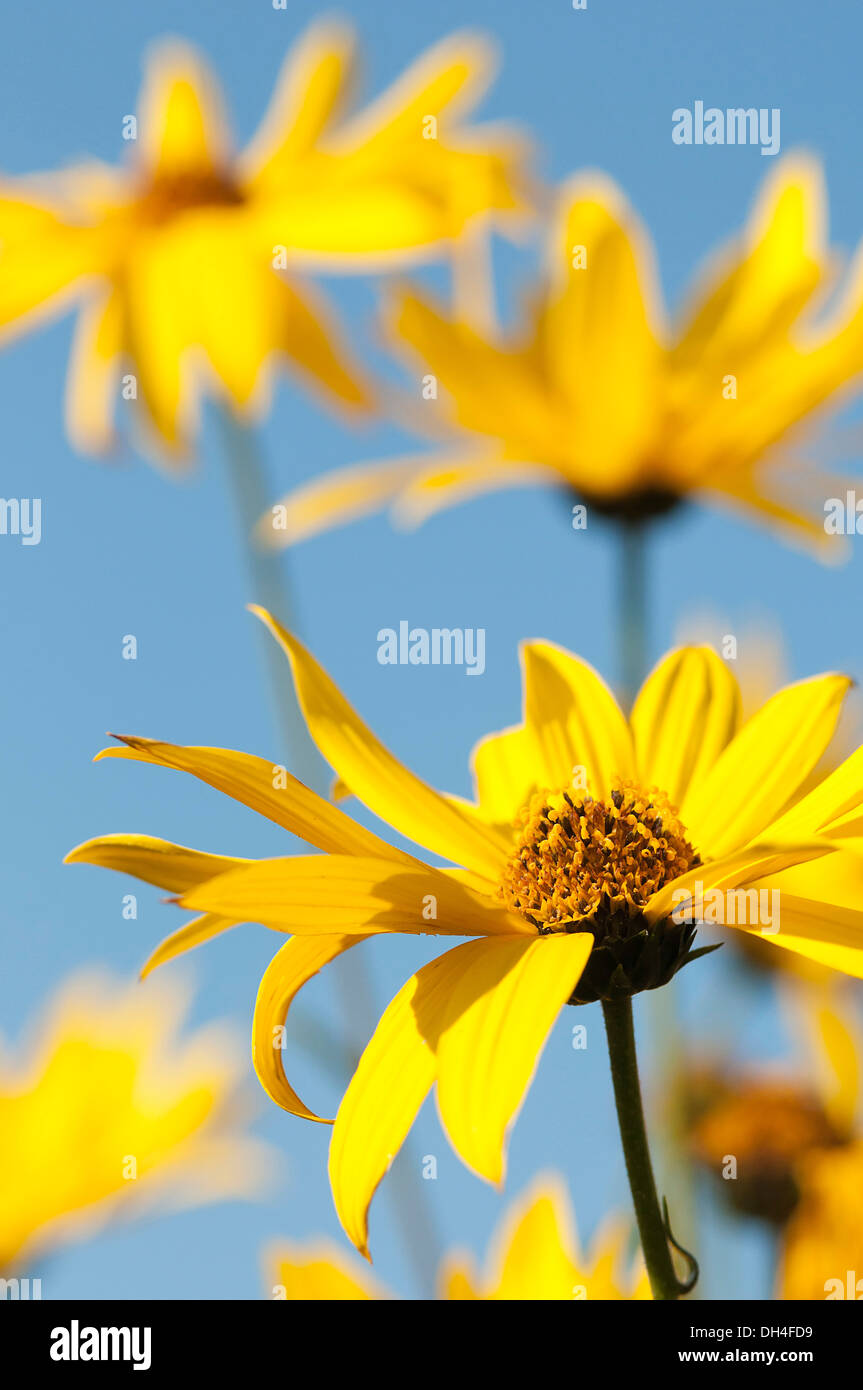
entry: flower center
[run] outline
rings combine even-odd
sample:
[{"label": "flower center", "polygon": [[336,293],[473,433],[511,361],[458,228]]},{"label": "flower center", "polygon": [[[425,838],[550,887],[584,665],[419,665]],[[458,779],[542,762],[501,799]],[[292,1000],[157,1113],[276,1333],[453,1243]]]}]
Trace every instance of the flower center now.
[{"label": "flower center", "polygon": [[192,171],[173,175],[160,174],[148,184],[139,197],[136,210],[139,218],[159,225],[187,211],[205,207],[225,207],[240,206],[244,201],[242,191],[233,183],[228,175],[214,172]]},{"label": "flower center", "polygon": [[519,828],[515,848],[504,869],[499,890],[503,900],[543,933],[565,930],[566,925],[589,917],[591,922],[608,923],[614,918],[638,916],[654,892],[700,863],[672,804],[658,788],[644,790],[634,783],[617,780],[607,803],[572,787],[559,792],[535,794],[516,822]]}]

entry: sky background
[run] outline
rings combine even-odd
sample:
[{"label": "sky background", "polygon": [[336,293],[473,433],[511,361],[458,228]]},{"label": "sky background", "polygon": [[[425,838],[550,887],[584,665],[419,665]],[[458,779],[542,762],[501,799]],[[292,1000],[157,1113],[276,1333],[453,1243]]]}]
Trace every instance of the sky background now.
[{"label": "sky background", "polygon": [[[97,869],[61,867],[62,856],[83,838],[110,831],[143,831],[219,853],[265,857],[283,852],[287,840],[277,828],[181,774],[119,762],[90,765],[108,730],[242,749],[280,760],[280,742],[268,691],[219,434],[208,420],[193,477],[177,484],[131,453],[108,464],[76,455],[63,436],[62,401],[71,322],[67,317],[6,347],[0,359],[4,497],[41,497],[43,542],[30,548],[0,537],[4,672],[0,690],[3,801],[0,1032],[13,1043],[56,985],[81,965],[102,964],[127,979],[180,919],[159,893]],[[89,154],[114,162],[123,156],[122,117],[134,110],[144,54],[154,40],[171,33],[199,44],[222,81],[239,141],[251,136],[288,46],[314,16],[340,12],[359,26],[368,95],[398,74],[427,44],[468,23],[498,40],[502,70],[481,111],[520,122],[536,139],[550,181],[594,165],[618,180],[653,233],[666,297],[675,306],[703,257],[738,228],[773,161],[754,148],[680,147],[671,142],[671,111],[692,104],[781,108],[782,152],[807,147],[825,161],[833,244],[846,255],[863,233],[863,185],[859,165],[861,16],[852,5],[815,6],[808,0],[730,0],[718,11],[686,1],[591,0],[582,13],[563,0],[528,6],[502,0],[356,0],[333,9],[296,0],[277,12],[268,0],[47,3],[5,8],[0,23],[0,168],[11,174],[55,168]],[[371,725],[414,770],[445,790],[468,795],[468,754],[476,739],[519,718],[518,641],[539,635],[566,644],[615,679],[616,539],[598,523],[573,533],[559,495],[522,490],[473,503],[401,535],[380,517],[310,541],[290,557],[305,640]],[[399,1233],[396,1190],[425,1201],[443,1247],[466,1244],[481,1253],[506,1201],[543,1167],[566,1175],[585,1238],[608,1211],[628,1209],[598,1005],[560,1017],[514,1132],[504,1197],[470,1174],[453,1154],[428,1103],[405,1155],[372,1206],[372,1248],[379,1276],[398,1293],[415,1294],[431,1283],[428,1259],[420,1277]],[[280,1150],[279,1181],[262,1202],[216,1206],[125,1228],[56,1255],[42,1270],[45,1297],[262,1297],[261,1248],[277,1236],[341,1238],[326,1180],[327,1130],[284,1115],[259,1093],[248,1062],[248,1094],[258,1109],[256,1132]],[[650,658],[671,645],[684,615],[709,608],[740,636],[755,619],[783,633],[791,678],[837,667],[861,676],[859,548],[844,569],[825,568],[751,525],[693,509],[660,528],[651,549]],[[326,468],[400,452],[411,441],[393,426],[352,432],[284,377],[261,436],[275,495]],[[788,1047],[774,1000],[741,979],[725,949],[685,972],[673,989],[690,1028],[704,1046],[730,1045],[743,1057],[781,1057]],[[280,939],[255,926],[240,928],[171,968],[195,985],[194,1021],[231,1020],[244,1050],[258,981]],[[486,674],[468,680],[463,669],[379,666],[376,632],[403,619],[415,626],[486,628]],[[737,1297],[768,1297],[770,1246],[756,1229],[708,1221],[699,1238],[705,1293],[733,1288]],[[351,958],[305,990],[306,1009],[368,1036],[375,1014],[353,982]],[[362,947],[378,1011],[435,944],[396,938]],[[373,355],[375,288],[343,280],[331,288],[353,343]],[[298,1050],[292,1077],[313,1107],[332,1114],[343,1084]],[[531,268],[534,248],[498,255],[500,307],[507,312]],[[138,891],[138,920],[122,919],[122,895]],[[587,1024],[588,1049],[572,1050],[571,1027]],[[437,1157],[437,1181],[421,1180],[421,1156]],[[137,636],[138,660],[121,659],[123,636]]]}]

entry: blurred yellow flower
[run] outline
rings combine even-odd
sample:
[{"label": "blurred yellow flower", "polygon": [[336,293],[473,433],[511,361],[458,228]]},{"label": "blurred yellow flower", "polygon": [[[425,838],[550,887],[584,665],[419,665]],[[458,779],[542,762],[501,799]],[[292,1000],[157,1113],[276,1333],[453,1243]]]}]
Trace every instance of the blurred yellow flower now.
[{"label": "blurred yellow flower", "polygon": [[766,180],[744,233],[716,257],[676,327],[666,328],[651,246],[640,223],[615,185],[599,173],[580,176],[563,188],[551,231],[545,279],[531,293],[526,321],[513,332],[485,332],[458,311],[448,312],[413,289],[398,294],[388,316],[396,347],[413,355],[435,390],[414,414],[417,429],[443,442],[443,453],[341,469],[297,489],[260,521],[259,534],[263,544],[287,544],[391,503],[396,521],[414,526],[438,510],[493,489],[545,481],[562,486],[594,512],[625,520],[643,520],[695,495],[755,513],[824,547],[824,479],[786,457],[793,433],[863,370],[863,277],[855,267],[836,310],[812,322],[811,307],[832,286],[834,265],[825,245],[824,201],[819,168],[807,158],[786,159]]},{"label": "blurred yellow flower", "polygon": [[[253,1049],[258,1076],[270,1096],[291,1113],[318,1120],[289,1085],[282,1064],[285,1016],[299,989],[323,966],[372,933],[477,937],[432,960],[409,979],[385,1011],[343,1098],[332,1136],[330,1174],[337,1210],[350,1239],[366,1252],[368,1205],[433,1085],[445,1131],[465,1163],[490,1182],[504,1180],[506,1137],[558,1014],[565,1003],[616,1000],[665,983],[691,958],[696,927],[727,903],[726,925],[745,931],[769,930],[772,944],[863,978],[863,912],[834,890],[841,871],[863,883],[860,837],[863,830],[863,748],[801,800],[795,793],[830,741],[850,681],[832,674],[789,685],[740,728],[736,678],[709,648],[683,648],[666,657],[644,683],[629,721],[592,667],[549,642],[525,644],[525,723],[483,740],[474,752],[477,803],[442,795],[408,771],[372,734],[310,654],[267,613],[256,609],[290,658],[300,706],[318,748],[353,794],[402,835],[461,868],[440,870],[392,846],[266,760],[231,751],[130,738],[101,754],[185,770],[271,819],[324,853],[254,861],[212,856],[146,836],[115,834],[86,842],[67,858],[114,868],[175,891],[182,905],[203,913],[158,947],[147,969],[244,920],[293,934],[265,971],[257,1001]],[[759,914],[781,894],[781,921]]]},{"label": "blurred yellow flower", "polygon": [[81,306],[67,390],[67,426],[79,448],[96,451],[110,446],[121,371],[131,373],[123,388],[142,400],[153,441],[176,460],[185,452],[196,424],[203,389],[214,385],[243,416],[266,409],[272,359],[284,355],[312,382],[349,407],[369,405],[367,389],[341,355],[319,300],[292,275],[301,266],[385,270],[397,259],[415,259],[458,235],[475,215],[521,209],[517,187],[524,146],[510,131],[463,125],[490,75],[489,49],[473,35],[458,34],[429,50],[383,96],[353,116],[344,112],[354,64],[351,34],[336,24],[314,25],[289,55],[264,122],[245,152],[233,152],[216,86],[199,54],[172,42],[158,49],[148,67],[137,117],[126,117],[123,135],[134,138],[135,159],[123,170],[92,163],[53,175],[0,182],[0,327],[18,332],[77,298]]},{"label": "blurred yellow flower", "polygon": [[[861,1105],[863,1094],[863,1047],[857,1010],[835,979],[827,985],[787,980],[783,988],[789,1022],[800,1048],[802,1065],[742,1070],[716,1064],[690,1066],[681,1081],[691,1110],[690,1143],[694,1155],[717,1180],[722,1197],[738,1210],[774,1224],[779,1232],[778,1298],[816,1300],[863,1296],[863,1226],[859,1193],[863,1184],[863,1139]],[[731,1158],[736,1166],[730,1175],[727,1170]]]},{"label": "blurred yellow flower", "polygon": [[[580,1255],[569,1198],[562,1180],[552,1175],[538,1177],[527,1191],[511,1204],[493,1240],[485,1275],[478,1279],[469,1258],[455,1255],[446,1261],[440,1273],[440,1297],[445,1300],[563,1301],[588,1299],[608,1301],[651,1299],[648,1277],[640,1261],[629,1273],[623,1272],[627,1242],[625,1226],[618,1222],[607,1222],[598,1232],[588,1253]],[[304,1246],[279,1242],[267,1252],[265,1263],[274,1298],[295,1301],[319,1300],[336,1301],[381,1299],[389,1297],[368,1271],[330,1242],[320,1241]]]},{"label": "blurred yellow flower", "polygon": [[171,1208],[255,1194],[266,1177],[269,1156],[264,1146],[246,1135],[237,1105],[238,1069],[222,1029],[206,1028],[181,1044],[175,1036],[186,1006],[180,991],[166,986],[125,986],[102,976],[75,978],[56,993],[38,1024],[20,1062],[0,1058],[0,1275],[17,1278],[32,1272],[34,1259],[60,1243],[82,1240],[107,1223],[154,1207]]}]

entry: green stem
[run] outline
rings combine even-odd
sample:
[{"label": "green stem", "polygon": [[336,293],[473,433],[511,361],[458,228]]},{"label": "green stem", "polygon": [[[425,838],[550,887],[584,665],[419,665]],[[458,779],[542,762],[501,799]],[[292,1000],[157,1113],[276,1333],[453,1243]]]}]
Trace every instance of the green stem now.
[{"label": "green stem", "polygon": [[643,1253],[654,1300],[676,1300],[681,1292],[674,1268],[665,1225],[658,1201],[644,1118],[638,1072],[631,999],[603,1001],[603,1009],[619,1129]]},{"label": "green stem", "polygon": [[[286,571],[287,557],[263,550],[254,542],[254,529],[273,500],[255,431],[240,423],[228,409],[217,412],[242,530],[245,558],[254,601],[268,610],[288,629],[294,631],[299,626],[296,602]],[[297,700],[287,660],[264,628],[258,625],[286,765],[298,779],[314,789],[320,788],[323,780],[323,765],[309,736]]]},{"label": "green stem", "polygon": [[623,697],[627,704],[631,704],[646,673],[647,659],[647,524],[636,519],[622,522],[620,528],[622,542],[619,569],[619,669]]},{"label": "green stem", "polygon": [[[663,1184],[670,1193],[676,1219],[689,1240],[696,1241],[696,1204],[692,1168],[686,1150],[685,1119],[676,1100],[679,1059],[687,1055],[673,989],[669,987],[649,993],[645,1002],[655,1070],[660,1079],[659,1094],[672,1095],[672,1101],[663,1111],[655,1153]],[[651,523],[636,517],[622,522],[619,528],[621,551],[619,559],[619,664],[622,693],[626,709],[630,707],[647,673],[648,661],[648,547]]]}]

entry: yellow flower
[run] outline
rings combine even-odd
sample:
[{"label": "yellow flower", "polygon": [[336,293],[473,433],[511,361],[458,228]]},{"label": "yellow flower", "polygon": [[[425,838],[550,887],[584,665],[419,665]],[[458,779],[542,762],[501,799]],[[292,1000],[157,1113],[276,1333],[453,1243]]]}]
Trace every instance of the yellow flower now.
[{"label": "yellow flower", "polygon": [[0,187],[0,327],[19,331],[77,298],[81,306],[67,392],[67,425],[83,450],[101,450],[111,443],[113,407],[122,369],[132,372],[151,427],[164,451],[182,456],[195,425],[203,389],[215,384],[239,414],[259,413],[266,408],[272,359],[286,355],[305,376],[350,407],[368,404],[367,392],[336,348],[320,303],[288,273],[309,265],[334,269],[388,268],[395,258],[415,260],[455,237],[475,215],[516,209],[521,144],[508,132],[463,125],[489,76],[490,56],[481,40],[460,34],[433,47],[372,105],[350,116],[343,111],[354,65],[351,35],[338,26],[316,24],[288,57],[263,125],[245,152],[233,152],[215,85],[201,58],[188,47],[171,43],[158,51],[148,67],[137,118],[134,158],[125,170],[90,164],[46,177],[3,181]]},{"label": "yellow flower", "polygon": [[797,1065],[737,1071],[717,1064],[691,1066],[681,1079],[691,1111],[690,1142],[695,1156],[715,1178],[726,1178],[729,1158],[735,1159],[734,1179],[718,1182],[724,1200],[745,1214],[773,1223],[780,1234],[777,1296],[788,1300],[857,1297],[846,1288],[848,1270],[863,1281],[863,1225],[860,1220],[859,1190],[863,1179],[863,1140],[860,1109],[863,1047],[857,1014],[833,977],[828,985],[786,980],[782,993],[795,1042],[804,1044]]},{"label": "yellow flower", "polygon": [[863,883],[863,861],[851,852],[863,827],[863,748],[802,800],[794,795],[831,738],[849,680],[829,674],[786,687],[739,729],[739,690],[729,669],[708,648],[684,648],[669,654],[646,680],[629,721],[592,667],[548,642],[526,644],[524,724],[483,740],[474,753],[477,804],[440,794],[407,770],[384,748],[305,649],[266,613],[256,609],[287,652],[309,731],[347,788],[394,829],[459,868],[439,869],[391,845],[263,759],[230,751],[129,738],[102,754],[186,770],[274,821],[324,853],[251,862],[208,855],[145,836],[110,835],[79,846],[68,858],[123,870],[178,893],[182,904],[203,914],[162,943],[147,969],[237,922],[255,921],[291,936],[263,975],[254,1024],[254,1057],[259,1078],[272,1098],[290,1112],[317,1120],[286,1081],[279,1041],[289,1005],[302,985],[324,965],[370,934],[398,932],[474,938],[435,958],[410,978],[384,1013],[340,1105],[330,1149],[330,1175],[337,1209],[349,1237],[365,1252],[370,1201],[433,1084],[443,1125],[462,1160],[492,1183],[503,1181],[505,1141],[557,1015],[565,1003],[617,998],[664,983],[689,959],[698,919],[715,920],[717,894],[739,930],[760,931],[758,909],[772,890],[781,890],[781,931],[767,938],[778,946],[863,977],[863,910],[833,900],[834,879],[845,866]]},{"label": "yellow flower", "polygon": [[236,1104],[237,1070],[220,1029],[207,1028],[180,1045],[175,1036],[186,1006],[181,994],[165,986],[125,987],[109,978],[76,978],[56,994],[36,1028],[24,1061],[1,1060],[0,1076],[0,1275],[19,1278],[32,1272],[34,1259],[61,1242],[80,1240],[110,1221],[157,1205],[173,1207],[254,1194],[266,1175],[267,1150],[243,1133]]},{"label": "yellow flower", "polygon": [[[786,161],[767,179],[745,233],[717,257],[673,330],[665,327],[651,247],[643,228],[613,182],[598,174],[583,175],[563,188],[550,237],[545,278],[528,297],[528,317],[514,332],[484,332],[457,312],[448,312],[414,290],[398,295],[389,316],[396,345],[414,356],[443,393],[439,408],[427,400],[415,413],[417,429],[444,440],[443,453],[338,470],[295,491],[259,527],[263,543],[286,544],[392,503],[396,520],[413,526],[440,509],[493,489],[545,481],[563,487],[597,513],[630,520],[654,516],[695,495],[763,516],[825,545],[824,482],[800,464],[787,479],[778,476],[794,431],[863,369],[860,274],[852,274],[838,310],[813,324],[808,311],[830,281],[818,167],[800,157]],[[771,487],[760,475],[761,464],[772,471]]]},{"label": "yellow flower", "polygon": [[[469,1258],[458,1256],[449,1258],[440,1272],[440,1298],[449,1300],[564,1301],[587,1299],[608,1301],[651,1299],[649,1281],[641,1263],[621,1280],[626,1244],[626,1229],[617,1221],[604,1224],[584,1258],[580,1253],[570,1204],[563,1183],[554,1176],[539,1177],[509,1209],[494,1238],[484,1277],[477,1278]],[[390,1297],[362,1266],[347,1258],[335,1244],[322,1241],[303,1247],[280,1242],[267,1253],[266,1266],[274,1297],[289,1300],[370,1300]]]}]

